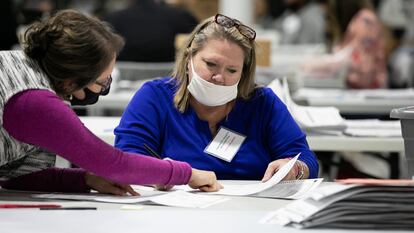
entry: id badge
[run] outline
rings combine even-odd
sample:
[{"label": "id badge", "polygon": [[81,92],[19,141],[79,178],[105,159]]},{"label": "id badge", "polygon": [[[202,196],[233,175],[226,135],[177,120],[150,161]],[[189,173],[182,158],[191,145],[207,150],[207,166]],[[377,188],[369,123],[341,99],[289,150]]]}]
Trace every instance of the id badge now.
[{"label": "id badge", "polygon": [[236,153],[238,152],[242,144],[246,137],[240,134],[230,130],[221,126],[217,134],[207,147],[205,148],[204,152],[228,162],[231,162]]}]

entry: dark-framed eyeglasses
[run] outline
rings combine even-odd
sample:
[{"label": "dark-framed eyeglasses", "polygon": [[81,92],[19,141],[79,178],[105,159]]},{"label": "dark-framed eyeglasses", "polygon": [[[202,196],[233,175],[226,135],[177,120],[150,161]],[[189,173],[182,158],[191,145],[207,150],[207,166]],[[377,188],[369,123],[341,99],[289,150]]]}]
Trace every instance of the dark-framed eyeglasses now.
[{"label": "dark-framed eyeglasses", "polygon": [[112,82],[112,78],[110,75],[107,80],[104,82],[102,82],[97,80],[93,83],[96,84],[102,87],[101,92],[100,90],[100,94],[104,93],[109,89]]},{"label": "dark-framed eyeglasses", "polygon": [[256,31],[251,28],[243,24],[238,20],[231,18],[221,14],[216,14],[214,21],[218,24],[222,26],[227,28],[236,27],[240,33],[248,39],[252,41],[256,38]]}]

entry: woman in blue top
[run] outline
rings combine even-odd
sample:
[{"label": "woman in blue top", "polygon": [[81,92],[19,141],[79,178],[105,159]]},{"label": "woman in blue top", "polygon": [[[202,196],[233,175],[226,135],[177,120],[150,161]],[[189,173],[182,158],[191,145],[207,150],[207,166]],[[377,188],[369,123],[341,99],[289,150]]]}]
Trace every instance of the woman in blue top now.
[{"label": "woman in blue top", "polygon": [[123,114],[120,124],[115,130],[116,140],[116,147],[126,151],[148,154],[145,145],[151,148],[163,157],[167,156],[172,159],[190,163],[193,168],[214,171],[219,179],[267,180],[283,165],[300,152],[299,160],[285,179],[316,178],[318,173],[318,164],[314,154],[309,148],[304,134],[295,122],[286,107],[274,93],[268,88],[256,86],[254,78],[256,64],[255,55],[255,31],[236,20],[220,14],[206,20],[198,25],[191,34],[177,59],[172,76],[148,82],[136,93]]}]

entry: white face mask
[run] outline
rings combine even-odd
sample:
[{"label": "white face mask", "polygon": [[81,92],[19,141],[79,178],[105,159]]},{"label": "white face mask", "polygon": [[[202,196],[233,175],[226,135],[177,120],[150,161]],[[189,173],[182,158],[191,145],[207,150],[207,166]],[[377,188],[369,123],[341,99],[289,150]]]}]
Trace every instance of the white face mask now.
[{"label": "white face mask", "polygon": [[233,100],[237,97],[238,89],[238,82],[231,86],[216,85],[207,81],[202,78],[195,72],[193,62],[191,58],[192,78],[187,88],[194,98],[199,102],[204,105],[209,106],[218,106],[223,105]]}]

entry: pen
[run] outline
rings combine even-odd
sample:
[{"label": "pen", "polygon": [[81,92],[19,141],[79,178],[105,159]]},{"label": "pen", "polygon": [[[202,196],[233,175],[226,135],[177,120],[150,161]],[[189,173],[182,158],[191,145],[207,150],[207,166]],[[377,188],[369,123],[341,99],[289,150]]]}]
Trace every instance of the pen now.
[{"label": "pen", "polygon": [[146,144],[143,144],[144,147],[150,155],[156,158],[161,159],[162,159],[160,155],[152,149]]},{"label": "pen", "polygon": [[97,210],[97,208],[95,207],[62,207],[58,208],[40,208],[40,210]]},{"label": "pen", "polygon": [[51,204],[0,204],[0,208],[57,208],[61,207],[61,205]]}]

